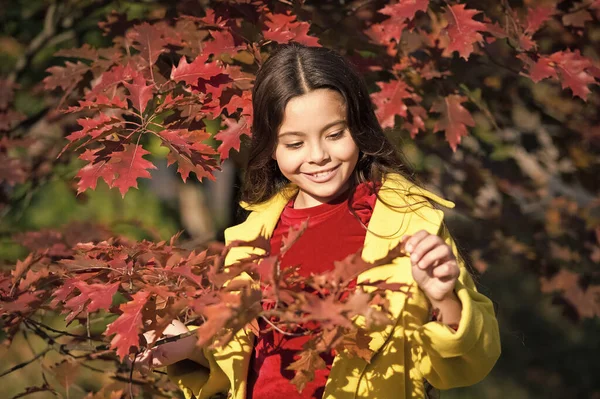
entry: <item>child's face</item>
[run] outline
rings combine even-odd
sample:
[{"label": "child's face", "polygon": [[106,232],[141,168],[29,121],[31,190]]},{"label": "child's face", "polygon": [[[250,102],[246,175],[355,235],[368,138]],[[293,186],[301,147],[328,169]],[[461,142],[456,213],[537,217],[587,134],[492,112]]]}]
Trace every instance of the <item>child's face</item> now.
[{"label": "child's face", "polygon": [[291,99],[285,108],[283,121],[278,133],[276,149],[273,155],[283,175],[298,186],[300,190],[295,202],[295,208],[311,207],[330,201],[347,189],[349,181],[358,160],[359,151],[349,131],[346,120],[346,108],[342,97],[338,92],[328,89],[319,89]]}]

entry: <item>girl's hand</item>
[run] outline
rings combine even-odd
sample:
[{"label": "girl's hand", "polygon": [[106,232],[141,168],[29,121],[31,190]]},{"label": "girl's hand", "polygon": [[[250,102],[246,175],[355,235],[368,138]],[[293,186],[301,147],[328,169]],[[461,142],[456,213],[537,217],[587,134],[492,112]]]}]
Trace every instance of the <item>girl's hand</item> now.
[{"label": "girl's hand", "polygon": [[[194,352],[197,339],[196,334],[192,335],[145,350],[136,356],[134,366],[143,373],[147,373],[152,368],[168,366],[182,360],[190,358]],[[164,331],[160,339],[179,335],[189,332],[188,328],[178,320],[173,320],[169,326]],[[149,331],[144,333],[147,342],[152,342],[155,337],[155,331]]]},{"label": "girl's hand", "polygon": [[415,281],[428,298],[432,304],[443,301],[453,294],[455,284],[460,272],[456,259],[451,249],[439,236],[429,233],[424,230],[421,230],[411,236],[406,236],[402,238],[402,243],[406,252],[410,255],[412,266],[412,274]]}]

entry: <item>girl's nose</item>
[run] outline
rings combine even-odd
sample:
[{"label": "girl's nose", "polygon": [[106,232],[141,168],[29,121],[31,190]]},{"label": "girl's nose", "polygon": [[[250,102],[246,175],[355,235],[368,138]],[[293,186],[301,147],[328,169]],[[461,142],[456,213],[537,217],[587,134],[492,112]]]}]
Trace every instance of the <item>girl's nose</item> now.
[{"label": "girl's nose", "polygon": [[324,146],[316,145],[315,145],[311,147],[311,148],[309,156],[309,161],[313,163],[321,164],[325,161],[329,160],[329,156]]}]

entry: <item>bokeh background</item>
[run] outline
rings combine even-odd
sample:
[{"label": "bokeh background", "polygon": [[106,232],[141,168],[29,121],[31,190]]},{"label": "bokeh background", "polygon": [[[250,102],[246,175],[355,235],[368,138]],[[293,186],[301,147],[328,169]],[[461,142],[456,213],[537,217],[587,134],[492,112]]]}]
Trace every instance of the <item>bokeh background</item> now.
[{"label": "bokeh background", "polygon": [[[430,104],[442,93],[457,90],[469,100],[467,107],[476,123],[454,153],[441,133],[422,133],[413,138],[398,119],[395,127],[387,130],[392,140],[400,146],[425,185],[458,205],[446,213],[448,224],[478,275],[478,288],[496,302],[504,352],[491,374],[476,386],[437,393],[443,398],[600,398],[600,288],[600,150],[600,89],[593,83],[585,102],[550,79],[535,83],[522,74],[522,67],[511,53],[511,43],[505,40],[494,43],[468,61],[455,57],[440,61],[452,76],[425,82],[418,74],[402,73]],[[232,152],[213,182],[190,179],[184,184],[173,167],[167,167],[166,150],[150,139],[145,145],[158,168],[124,197],[100,182],[96,190],[77,195],[75,176],[82,163],[73,152],[57,157],[67,134],[76,129],[76,116],[54,112],[63,99],[60,93],[45,90],[42,82],[51,66],[64,64],[65,58],[53,56],[60,49],[90,45],[97,48],[111,46],[112,37],[97,25],[109,21],[121,30],[140,22],[174,18],[182,14],[203,16],[208,5],[225,6],[227,2],[189,1],[68,1],[16,0],[4,3],[0,12],[0,74],[3,80],[18,84],[8,106],[2,109],[3,140],[0,144],[0,263],[6,271],[31,251],[56,239],[56,245],[69,245],[117,233],[135,239],[165,240],[182,230],[182,243],[192,249],[223,238],[223,229],[243,219],[237,205],[238,189],[243,176],[247,140],[243,140],[241,152]],[[372,92],[379,90],[375,82],[389,79],[391,74],[368,68],[376,58],[387,54],[365,32],[370,24],[386,19],[376,12],[390,1],[270,1],[272,10],[291,10],[303,20],[311,20],[311,32],[324,45],[340,51],[363,69]],[[548,54],[566,48],[576,49],[594,61],[598,74],[600,39],[598,12],[587,11],[590,1],[505,1],[499,2],[467,1],[468,7],[484,10],[487,15],[501,16],[508,6],[517,11],[543,4],[557,11],[535,35],[540,52]],[[86,397],[112,381],[102,370],[62,370],[59,379],[46,373],[58,359],[51,353],[17,371],[0,377],[0,397],[9,398],[47,381],[62,396],[74,398]],[[32,357],[45,343],[37,337],[19,334],[10,346],[0,345],[0,373]],[[220,129],[220,122],[206,120],[206,130],[214,134]],[[46,322],[59,328],[65,323],[49,314]],[[32,398],[55,397],[49,391],[29,394]],[[403,37],[406,46],[417,46],[409,33]],[[165,392],[145,392],[144,397],[163,397]],[[433,1],[432,8],[444,6]]]}]

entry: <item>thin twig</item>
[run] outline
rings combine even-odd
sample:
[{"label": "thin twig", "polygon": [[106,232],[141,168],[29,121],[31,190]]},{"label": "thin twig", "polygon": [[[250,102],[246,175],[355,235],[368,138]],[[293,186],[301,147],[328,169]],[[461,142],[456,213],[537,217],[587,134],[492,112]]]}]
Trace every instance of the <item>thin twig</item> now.
[{"label": "thin twig", "polygon": [[280,333],[287,336],[298,337],[304,336],[307,334],[298,334],[287,332],[282,330],[265,317],[266,316],[261,315],[260,317],[266,322],[274,329]]},{"label": "thin twig", "polygon": [[22,368],[30,364],[35,361],[39,358],[43,356],[50,351],[54,349],[55,348],[49,347],[35,356],[31,359],[29,360],[16,365],[10,369],[5,371],[4,372],[0,374],[0,378]]}]

